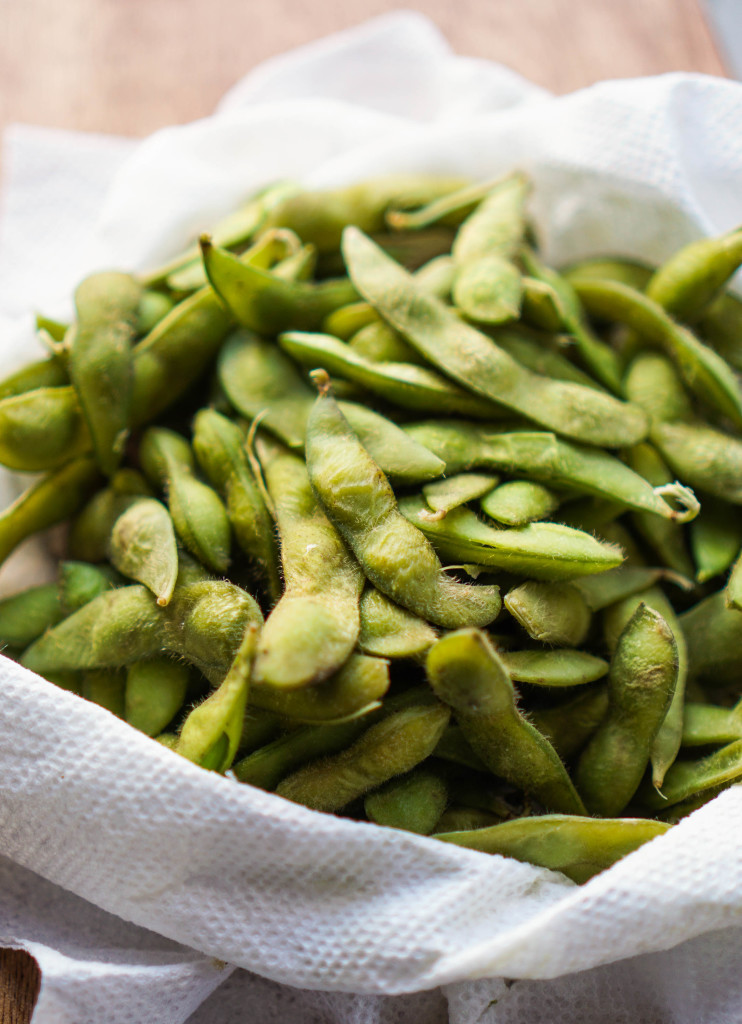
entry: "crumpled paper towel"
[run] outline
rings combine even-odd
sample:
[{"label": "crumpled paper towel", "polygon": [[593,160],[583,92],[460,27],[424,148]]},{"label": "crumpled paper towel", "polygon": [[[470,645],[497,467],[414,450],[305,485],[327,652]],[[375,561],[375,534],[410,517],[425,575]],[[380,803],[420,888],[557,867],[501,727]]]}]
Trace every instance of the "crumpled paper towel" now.
[{"label": "crumpled paper towel", "polygon": [[[555,872],[313,812],[195,767],[110,715],[7,661],[0,672],[0,851],[5,890],[21,892],[34,871],[53,897],[3,913],[1,942],[45,950],[42,995],[34,1021],[182,1021],[233,966],[241,967],[196,1012],[192,1020],[391,1022],[451,1020],[458,1024],[546,1019],[708,1024],[731,1020],[740,995],[738,952],[742,919],[742,788],[731,789],[672,830],[579,888]],[[535,179],[534,210],[548,259],[565,261],[606,251],[658,260],[697,234],[720,231],[742,221],[742,87],[694,74],[605,83],[556,100],[502,67],[454,56],[427,20],[403,11],[269,62],[234,88],[211,119],[158,132],[142,144],[15,128],[5,151],[9,169],[0,240],[0,311],[6,365],[21,362],[35,349],[29,308],[64,316],[72,287],[83,273],[100,266],[144,268],[167,256],[256,188],[276,178],[297,177],[309,186],[331,186],[386,172],[421,170],[486,178],[520,166]],[[2,571],[6,585],[30,582],[22,551]],[[10,493],[16,481],[4,473],[2,486]],[[37,546],[33,572],[44,570]]]}]

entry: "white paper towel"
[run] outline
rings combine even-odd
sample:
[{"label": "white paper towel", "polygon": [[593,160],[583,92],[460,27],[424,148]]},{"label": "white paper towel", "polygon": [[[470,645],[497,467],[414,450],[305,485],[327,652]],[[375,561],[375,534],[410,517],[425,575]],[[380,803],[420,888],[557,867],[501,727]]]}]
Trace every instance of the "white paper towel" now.
[{"label": "white paper towel", "polygon": [[[395,996],[445,985],[452,1022],[541,1020],[722,1022],[739,990],[739,925],[742,920],[742,790],[733,790],[581,888],[545,870],[313,812],[192,766],[107,713],[7,662],[0,677],[0,855],[108,911],[200,953],[178,950],[186,989],[189,969],[199,999],[213,980],[203,960],[213,957],[272,979],[237,973],[225,985],[265,994],[262,1020],[417,1021],[444,1013],[443,995]],[[421,170],[489,177],[519,165],[535,178],[534,210],[548,258],[564,261],[609,250],[658,260],[698,233],[720,231],[742,220],[742,86],[691,74],[605,84],[556,100],[494,64],[454,57],[431,25],[418,15],[399,13],[271,62],[237,85],[213,118],[160,132],[142,143],[60,136],[15,128],[0,241],[0,312],[8,361],[34,349],[28,305],[55,313],[69,307],[69,291],[81,274],[97,266],[146,267],[169,255],[255,188],[280,177],[329,186],[389,171]],[[163,965],[163,946],[153,950],[120,925],[132,966],[145,964],[151,1020],[185,1020],[169,1001],[172,964]],[[110,971],[98,1019],[143,1019],[130,996],[130,973]],[[64,959],[63,910],[48,906],[45,942]],[[688,998],[689,963],[706,963],[709,983]],[[100,949],[93,908],[90,925],[78,941]],[[17,918],[9,942],[33,941]],[[472,981],[486,976],[557,981]],[[3,577],[20,578],[11,564]]]}]

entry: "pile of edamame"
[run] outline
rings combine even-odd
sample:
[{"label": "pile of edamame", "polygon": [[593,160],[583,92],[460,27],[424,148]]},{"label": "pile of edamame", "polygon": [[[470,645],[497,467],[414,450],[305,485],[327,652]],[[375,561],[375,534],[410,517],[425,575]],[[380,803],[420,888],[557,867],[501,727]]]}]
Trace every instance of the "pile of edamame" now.
[{"label": "pile of edamame", "polygon": [[59,686],[97,703],[192,762],[313,808],[552,868],[580,883],[671,826],[742,776],[742,304],[726,287],[742,259],[742,229],[687,245],[658,268],[608,255],[557,270],[543,263],[529,212],[530,181],[519,171],[485,184],[422,176],[378,179],[340,190],[312,193],[287,182],[267,187],[171,263],[148,274],[96,272],[77,287],[72,324],[37,317],[49,355],[0,382],[0,465],[41,476],[0,517],[0,560],[32,534],[66,523],[66,554],[55,581],[0,601],[0,640],[5,654]]}]

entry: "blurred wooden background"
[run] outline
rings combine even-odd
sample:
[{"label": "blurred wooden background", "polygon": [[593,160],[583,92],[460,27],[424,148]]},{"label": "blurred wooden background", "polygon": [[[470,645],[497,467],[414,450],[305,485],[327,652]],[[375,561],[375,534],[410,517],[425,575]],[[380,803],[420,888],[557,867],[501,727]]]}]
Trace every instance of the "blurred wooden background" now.
[{"label": "blurred wooden background", "polygon": [[[209,114],[225,90],[260,61],[311,40],[401,6],[391,0],[268,0],[15,0],[0,0],[0,131],[12,121],[62,128],[142,136],[166,124],[191,120]],[[502,62],[556,93],[565,93],[605,78],[639,76],[678,70],[725,74],[698,0],[415,0],[407,5],[430,16],[444,32],[457,52]],[[40,981],[34,960],[24,952],[0,950],[0,1024],[28,1024]]]}]

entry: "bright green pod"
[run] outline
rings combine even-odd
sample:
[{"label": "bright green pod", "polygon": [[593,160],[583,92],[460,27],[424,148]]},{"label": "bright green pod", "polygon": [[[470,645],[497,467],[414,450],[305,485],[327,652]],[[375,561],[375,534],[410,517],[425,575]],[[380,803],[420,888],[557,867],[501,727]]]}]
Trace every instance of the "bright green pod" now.
[{"label": "bright green pod", "polygon": [[412,495],[400,499],[399,511],[424,534],[443,557],[455,563],[470,563],[489,566],[547,581],[567,580],[577,576],[599,573],[620,565],[624,558],[620,548],[604,543],[587,533],[555,523],[533,523],[523,527],[499,529],[485,524],[469,509],[462,507],[452,510],[442,520],[432,517],[422,496]]},{"label": "bright green pod", "polygon": [[51,357],[33,362],[12,373],[0,382],[0,400],[23,394],[40,389],[62,387],[69,384],[69,377],[61,361],[55,357]]},{"label": "bright green pod", "polygon": [[583,685],[598,680],[607,674],[609,666],[606,661],[585,651],[565,648],[556,650],[499,651],[499,656],[513,681],[544,687],[570,687]]},{"label": "bright green pod", "polygon": [[586,442],[613,447],[638,443],[646,436],[648,425],[643,411],[595,390],[533,374],[518,363],[492,340],[464,322],[438,299],[421,289],[412,278],[355,228],[345,231],[343,247],[350,274],[359,290],[378,310],[385,319],[446,375],[478,394],[507,407],[558,433]]},{"label": "bright green pod", "polygon": [[469,744],[493,773],[535,797],[548,808],[571,813],[584,813],[583,805],[558,755],[542,734],[517,711],[515,692],[506,668],[484,634],[474,630],[461,630],[449,634],[432,647],[427,658],[428,679],[437,697],[450,706]]},{"label": "bright green pod", "polygon": [[469,319],[475,322],[488,324],[500,324],[519,318],[524,289],[522,277],[516,265],[496,251],[466,263],[459,269],[454,282],[452,295],[455,306]]},{"label": "bright green pod", "polygon": [[231,767],[238,749],[242,730],[243,719],[249,691],[252,666],[257,645],[258,627],[253,623],[249,623],[233,661],[223,681],[209,697],[190,712],[181,727],[175,752],[205,768],[223,773]]},{"label": "bright green pod", "polygon": [[131,664],[127,667],[125,691],[125,719],[130,725],[149,736],[159,736],[179,711],[185,702],[189,679],[189,672],[187,667],[172,660],[160,658]]},{"label": "bright green pod", "polygon": [[168,509],[176,530],[186,548],[208,567],[220,573],[226,572],[230,559],[230,525],[225,507],[216,492],[196,478],[194,457],[186,439],[173,431],[159,427],[151,427],[142,436],[139,453],[142,467],[149,480],[166,490]]},{"label": "bright green pod", "polygon": [[591,613],[586,601],[579,589],[568,583],[552,583],[529,580],[508,591],[504,599],[504,606],[531,638],[539,642],[559,647],[577,647],[584,642],[591,624]]},{"label": "bright green pod", "polygon": [[431,544],[421,532],[401,514],[389,482],[350,426],[329,391],[327,375],[317,371],[320,392],[309,419],[306,446],[307,469],[312,486],[330,518],[354,554],[369,581],[394,601],[433,624],[451,627],[462,625],[486,625],[500,612],[501,603],[498,588],[462,584],[446,577]]},{"label": "bright green pod", "polygon": [[671,703],[678,675],[678,650],[672,630],[659,614],[641,603],[621,634],[611,663],[609,677],[609,709],[606,717],[591,738],[580,757],[575,778],[578,789],[590,812],[608,817],[620,814],[636,792],[649,761],[651,748]]},{"label": "bright green pod", "polygon": [[0,514],[0,564],[27,537],[67,520],[78,511],[100,480],[100,475],[94,460],[88,456],[75,459],[52,471],[33,484]]},{"label": "bright green pod", "polygon": [[317,330],[326,316],[334,310],[357,300],[358,295],[352,283],[345,278],[327,280],[317,283],[285,281],[269,272],[244,263],[227,251],[213,245],[205,236],[201,240],[202,256],[209,281],[239,324],[262,334],[271,335],[287,330]]},{"label": "bright green pod", "polygon": [[133,276],[116,272],[92,274],[76,288],[75,297],[77,320],[68,335],[69,357],[69,372],[89,429],[96,458],[103,472],[110,476],[118,468],[132,416],[133,370],[132,345],[137,332],[139,306],[142,296],[142,286]]},{"label": "bright green pod", "polygon": [[[304,448],[307,423],[316,395],[297,372],[290,359],[274,344],[263,340],[248,332],[241,331],[232,336],[222,349],[218,365],[219,378],[234,408],[250,420],[261,414],[260,423],[291,448]],[[340,408],[380,467],[396,482],[402,484],[418,483],[441,476],[445,469],[444,462],[410,437],[388,419],[357,403],[341,402]]]},{"label": "bright green pod", "polygon": [[288,332],[280,336],[279,345],[295,360],[310,369],[320,367],[347,380],[353,381],[395,405],[415,411],[451,413],[488,419],[495,417],[502,411],[491,403],[467,392],[427,367],[402,363],[376,363],[365,359],[345,343],[328,335]]},{"label": "bright green pod", "polygon": [[742,700],[732,708],[694,702],[686,702],[683,719],[682,747],[723,745],[742,739]]},{"label": "bright green pod", "polygon": [[639,291],[644,291],[654,272],[652,267],[643,263],[623,257],[596,257],[577,262],[562,271],[564,277],[573,283],[580,280],[601,280],[616,281],[627,285]]},{"label": "bright green pod", "polygon": [[669,519],[688,519],[687,513],[676,510],[641,477],[613,456],[603,451],[563,440],[548,432],[506,430],[496,424],[489,425],[443,420],[411,424],[404,428],[407,434],[445,461],[447,474],[477,469],[502,471],[515,476],[520,476],[552,486],[594,495],[616,502],[625,507],[652,512]]},{"label": "bright green pod", "polygon": [[646,287],[647,296],[664,308],[671,316],[688,323],[693,323],[700,317],[719,294],[727,282],[742,263],[742,228],[715,237],[696,240],[678,250],[656,270]]},{"label": "bright green pod", "polygon": [[559,506],[561,500],[558,494],[535,481],[518,480],[507,482],[495,487],[480,498],[480,507],[489,517],[506,526],[517,527],[548,518]]},{"label": "bright green pod", "polygon": [[580,885],[612,865],[647,842],[665,833],[671,826],[665,823],[639,818],[602,819],[553,814],[513,820],[473,831],[436,834],[434,838],[486,853],[495,854],[561,872]]},{"label": "bright green pod", "polygon": [[69,324],[46,316],[36,312],[35,319],[35,326],[39,337],[42,341],[45,335],[55,343],[62,343],[69,328]]},{"label": "bright green pod", "polygon": [[374,312],[376,322],[371,323],[357,331],[348,341],[350,349],[368,362],[377,363],[391,363],[424,364],[424,359],[393,329],[378,319],[378,315]]},{"label": "bright green pod", "polygon": [[742,612],[726,607],[724,591],[718,591],[702,600],[680,616],[679,620],[688,648],[689,670],[690,677],[718,686],[729,685],[737,686],[742,672]]},{"label": "bright green pod", "polygon": [[126,678],[124,673],[108,669],[93,669],[83,673],[80,695],[86,699],[104,708],[120,718],[124,718],[125,712],[125,692]]},{"label": "bright green pod", "polygon": [[358,647],[363,653],[385,658],[420,658],[437,639],[437,631],[421,618],[396,604],[370,584],[365,588],[360,601],[360,631],[358,637]]},{"label": "bright green pod", "polygon": [[64,615],[56,583],[35,586],[0,600],[0,644],[3,648],[7,646],[14,648],[23,649],[62,619]]},{"label": "bright green pod", "polygon": [[690,525],[689,531],[691,551],[695,565],[695,579],[700,583],[704,583],[716,576],[727,572],[742,549],[742,520],[737,510],[723,501],[704,496],[701,513]]},{"label": "bright green pod", "polygon": [[242,549],[260,567],[272,602],[278,601],[281,591],[281,584],[278,573],[278,552],[272,519],[249,464],[243,434],[237,425],[213,409],[201,409],[195,418],[193,425],[193,450],[200,467],[211,484],[224,499],[228,517],[238,543]]},{"label": "bright green pod", "polygon": [[53,470],[73,458],[83,455],[91,449],[90,434],[84,420],[78,415],[79,407],[77,396],[73,387],[42,387],[0,400],[0,464],[19,471]]},{"label": "bright green pod", "polygon": [[308,764],[283,780],[276,789],[279,794],[293,801],[318,810],[336,811],[396,776],[409,772],[431,754],[450,718],[450,710],[441,704],[406,709],[395,713],[370,727],[353,745],[339,753]]},{"label": "bright green pod", "polygon": [[701,793],[730,785],[742,778],[742,738],[727,745],[698,761],[678,761],[669,769],[661,792],[656,792],[650,787],[644,786],[638,797],[646,808],[652,810],[660,810]]},{"label": "bright green pod", "polygon": [[728,417],[738,426],[742,425],[742,392],[733,371],[715,351],[704,344],[688,330],[675,322],[660,305],[628,286],[615,282],[581,280],[575,283],[576,292],[589,313],[625,324],[649,343],[666,351],[676,365],[688,388],[702,400],[723,415]]},{"label": "bright green pod", "polygon": [[174,308],[173,298],[163,292],[155,290],[144,290],[141,296],[137,311],[137,334],[145,335],[155,328],[160,321]]},{"label": "bright green pod", "polygon": [[342,539],[323,511],[312,490],[303,460],[268,439],[258,438],[257,450],[278,526],[285,590],[266,621],[259,640],[254,670],[254,682],[279,688],[293,689],[319,682],[343,666],[356,644],[360,627],[359,599],[364,585],[363,573]]},{"label": "bright green pod", "polygon": [[446,807],[448,796],[445,780],[437,773],[419,767],[406,775],[392,779],[383,786],[367,794],[363,803],[368,819],[384,827],[401,829],[422,835],[429,835],[434,829]]},{"label": "bright green pod", "polygon": [[463,473],[447,477],[441,480],[426,484],[423,488],[423,494],[430,509],[441,518],[454,509],[483,496],[496,486],[499,477],[488,474]]},{"label": "bright green pod", "polygon": [[94,565],[83,562],[69,561],[60,562],[57,588],[61,606],[65,615],[70,615],[101,594],[105,593],[123,582],[116,571],[107,565]]},{"label": "bright green pod", "polygon": [[549,741],[562,759],[568,760],[574,757],[584,746],[606,715],[609,703],[608,689],[604,684],[585,690],[569,700],[549,708],[533,711],[530,715],[531,722]]},{"label": "bright green pod", "polygon": [[370,304],[364,301],[359,301],[339,308],[328,314],[321,325],[323,332],[343,340],[348,341],[358,333],[369,326],[375,326],[380,324],[379,316]]},{"label": "bright green pod", "polygon": [[159,605],[166,606],[172,597],[178,574],[178,552],[173,522],[165,506],[153,498],[143,497],[133,502],[116,520],[113,526],[108,548],[110,561],[122,575],[142,583],[156,596]]}]

